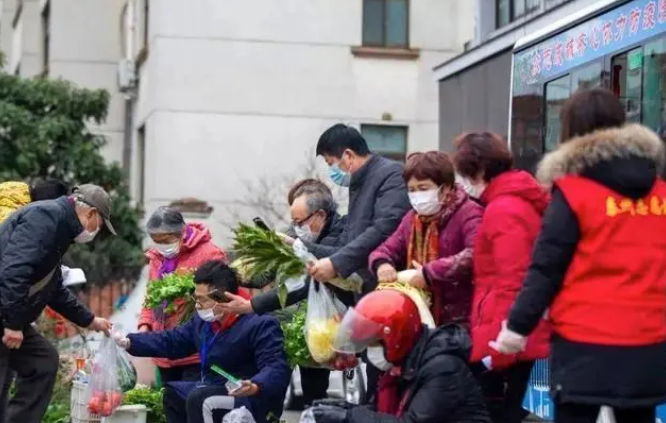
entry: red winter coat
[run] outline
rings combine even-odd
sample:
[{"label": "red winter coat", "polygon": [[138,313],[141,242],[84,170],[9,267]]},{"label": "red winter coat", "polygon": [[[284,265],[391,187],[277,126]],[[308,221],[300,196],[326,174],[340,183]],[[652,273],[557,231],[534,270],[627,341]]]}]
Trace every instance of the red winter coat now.
[{"label": "red winter coat", "polygon": [[[192,233],[182,245],[178,257],[177,271],[187,269],[194,270],[209,260],[226,260],[226,255],[220,248],[213,243],[210,231],[204,225],[197,223],[189,223]],[[173,314],[168,316],[164,323],[154,317],[153,310],[143,308],[141,312],[138,326],[147,325],[155,332],[176,328],[182,314],[182,310],[178,310]],[[153,248],[147,251],[146,255],[149,260],[149,281],[156,280],[163,262],[163,257]],[[153,360],[156,365],[163,368],[168,368],[199,363],[199,358],[196,354],[186,358],[177,360],[170,360],[162,358],[154,358]]]},{"label": "red winter coat", "polygon": [[[439,223],[439,259],[423,264],[424,277],[428,282],[433,293],[433,316],[438,326],[449,323],[458,323],[468,327],[473,288],[472,283],[474,243],[483,213],[483,208],[469,198],[462,188],[458,187],[458,200],[450,208],[442,214]],[[408,246],[412,238],[413,222],[416,214],[413,210],[408,212],[395,232],[369,256],[370,269],[374,273],[381,264],[389,263],[399,271],[407,268],[407,256]]]},{"label": "red winter coat", "polygon": [[509,312],[521,288],[535,242],[540,229],[542,216],[549,202],[549,196],[532,175],[523,171],[515,170],[499,175],[490,182],[480,199],[487,205],[476,242],[474,263],[475,287],[471,318],[473,347],[471,361],[477,362],[490,355],[492,359],[493,368],[506,368],[518,361],[525,361],[548,357],[549,351],[550,326],[543,320],[529,338],[526,350],[518,355],[511,356],[501,355],[488,346],[489,341],[495,340],[501,328],[501,323],[508,318]]}]

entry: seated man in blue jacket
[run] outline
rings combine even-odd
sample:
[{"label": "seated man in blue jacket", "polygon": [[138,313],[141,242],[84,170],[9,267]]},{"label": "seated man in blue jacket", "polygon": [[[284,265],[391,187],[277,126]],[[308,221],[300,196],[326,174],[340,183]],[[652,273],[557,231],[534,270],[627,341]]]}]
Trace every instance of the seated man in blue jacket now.
[{"label": "seated man in blue jacket", "polygon": [[[281,417],[284,398],[292,375],[283,348],[283,335],[276,319],[267,315],[248,314],[240,316],[223,313],[220,304],[227,301],[225,293],[238,294],[238,279],[234,271],[221,261],[210,261],[198,268],[194,277],[197,314],[188,322],[172,330],[155,333],[150,332],[130,334],[125,338],[117,337],[116,342],[133,356],[142,357],[162,357],[172,359],[183,358],[199,352],[201,363],[201,382],[171,382],[165,386],[164,407],[168,423],[196,423],[221,422],[223,416],[231,409],[245,407],[251,412],[257,423],[267,422],[267,416]],[[231,392],[227,391],[225,379],[210,369],[214,364],[243,382],[241,387]]]}]

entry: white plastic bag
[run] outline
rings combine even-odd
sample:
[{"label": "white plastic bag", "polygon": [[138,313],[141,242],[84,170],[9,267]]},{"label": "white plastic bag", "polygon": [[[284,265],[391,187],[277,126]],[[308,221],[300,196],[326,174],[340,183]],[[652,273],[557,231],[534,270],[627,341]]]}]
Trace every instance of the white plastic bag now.
[{"label": "white plastic bag", "polygon": [[299,423],[316,423],[316,420],[313,414],[313,408],[309,408],[302,413],[300,418]]},{"label": "white plastic bag", "polygon": [[[342,290],[360,293],[362,292],[363,280],[357,273],[354,273],[347,278],[335,278],[326,282],[329,284],[337,287]],[[307,248],[301,240],[297,238],[292,247],[295,255],[305,263],[311,263],[317,261],[317,259],[313,254],[309,252]]]},{"label": "white plastic bag", "polygon": [[616,423],[614,413],[612,408],[605,406],[600,407],[600,412],[597,421],[597,423]]},{"label": "white plastic bag", "polygon": [[308,306],[305,325],[306,337],[306,342],[312,357],[316,362],[321,364],[328,363],[335,357],[336,353],[333,348],[334,344],[341,321],[346,311],[346,306],[335,297],[325,285],[313,280],[310,284],[308,298]]},{"label": "white plastic bag", "polygon": [[240,408],[234,409],[227,413],[223,418],[222,423],[256,423],[250,411],[244,407]]}]

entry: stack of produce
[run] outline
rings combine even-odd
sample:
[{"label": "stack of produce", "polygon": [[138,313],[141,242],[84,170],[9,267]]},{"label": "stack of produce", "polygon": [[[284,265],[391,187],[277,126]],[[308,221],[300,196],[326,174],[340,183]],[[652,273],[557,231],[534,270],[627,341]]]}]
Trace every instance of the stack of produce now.
[{"label": "stack of produce", "polygon": [[180,271],[166,275],[161,279],[155,280],[148,284],[147,292],[143,307],[153,310],[157,318],[163,318],[168,317],[177,311],[184,310],[179,323],[185,322],[191,318],[195,310],[195,303],[193,295],[196,286],[194,282],[193,273],[189,271]]},{"label": "stack of produce", "polygon": [[414,270],[408,270],[404,271],[398,272],[398,276],[396,281],[391,283],[383,283],[378,286],[376,290],[389,289],[396,290],[401,292],[408,296],[417,306],[423,324],[431,328],[435,328],[435,323],[430,309],[431,303],[431,295],[429,291],[417,288],[410,284],[409,281],[413,275]]}]

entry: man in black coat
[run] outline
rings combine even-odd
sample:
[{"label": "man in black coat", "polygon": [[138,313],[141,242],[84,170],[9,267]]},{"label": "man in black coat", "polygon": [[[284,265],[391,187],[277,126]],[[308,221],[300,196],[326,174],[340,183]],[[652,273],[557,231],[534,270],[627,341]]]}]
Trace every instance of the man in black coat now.
[{"label": "man in black coat", "polygon": [[354,128],[341,124],[336,124],[322,134],[317,145],[316,154],[323,157],[329,166],[329,176],[334,183],[344,187],[349,187],[348,221],[336,247],[313,246],[309,243],[304,243],[315,255],[328,257],[318,260],[310,269],[311,275],[320,282],[326,282],[338,276],[347,277],[356,272],[364,279],[363,293],[371,292],[376,286],[376,280],[368,268],[368,256],[375,249],[396,230],[402,218],[411,208],[406,185],[402,176],[403,166],[399,163],[371,153],[363,136]]},{"label": "man in black coat", "polygon": [[60,262],[72,242],[83,243],[91,242],[104,225],[110,232],[115,233],[109,219],[111,211],[111,201],[108,194],[100,187],[93,185],[83,185],[75,189],[72,196],[32,203],[13,213],[0,227],[0,314],[3,336],[0,346],[0,386],[13,369],[18,375],[17,390],[8,407],[6,415],[9,422],[36,423],[40,422],[49,403],[59,365],[59,356],[57,350],[31,326],[47,305],[55,311],[79,326],[93,330],[109,332],[111,324],[108,320],[96,317],[80,303],[74,295],[63,286]]},{"label": "man in black coat", "polygon": [[[403,166],[399,163],[371,153],[364,138],[355,128],[337,123],[322,134],[317,145],[316,154],[323,157],[329,166],[329,176],[334,183],[344,187],[349,187],[349,203],[346,228],[340,237],[336,247],[318,246],[305,242],[309,250],[319,257],[324,257],[310,267],[310,274],[319,282],[326,282],[338,276],[347,277],[356,272],[364,280],[363,295],[375,289],[377,282],[375,276],[368,268],[368,256],[396,230],[402,218],[411,208],[406,185],[402,176]],[[376,382],[379,372],[370,363],[367,367],[368,398],[372,397],[376,389]]]},{"label": "man in black coat", "polygon": [[[346,217],[341,217],[337,212],[337,205],[329,188],[321,182],[316,180],[306,180],[305,183],[299,183],[290,195],[292,224],[288,235],[284,236],[285,242],[289,244],[306,241],[315,245],[331,246],[335,245],[345,225]],[[281,309],[277,288],[273,288],[268,291],[254,296],[251,300],[247,300],[242,297],[230,294],[231,302],[221,305],[226,312],[237,314],[255,313],[260,314],[271,313]],[[314,368],[301,368],[301,381],[303,389],[303,397],[305,405],[311,405],[314,400],[326,398],[328,388],[330,371],[326,369]],[[292,285],[286,285],[289,290],[285,307],[306,300],[308,296],[310,281],[309,276],[305,281]],[[354,298],[353,293],[331,286],[331,290],[337,298],[347,305],[353,304]],[[275,275],[264,275],[252,281],[253,288],[263,288],[275,280]]]}]

